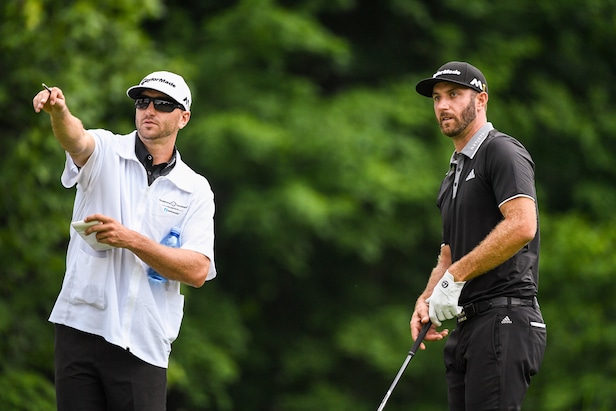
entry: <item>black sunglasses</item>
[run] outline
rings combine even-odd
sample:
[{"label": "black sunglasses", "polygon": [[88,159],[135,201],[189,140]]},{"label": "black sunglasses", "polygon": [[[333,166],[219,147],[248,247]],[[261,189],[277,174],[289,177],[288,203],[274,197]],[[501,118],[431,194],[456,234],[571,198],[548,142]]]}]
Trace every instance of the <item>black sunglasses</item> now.
[{"label": "black sunglasses", "polygon": [[141,97],[136,99],[135,100],[135,108],[143,110],[149,107],[150,102],[153,102],[155,111],[157,111],[169,113],[173,111],[177,108],[184,110],[184,106],[176,102],[161,99],[146,97]]}]

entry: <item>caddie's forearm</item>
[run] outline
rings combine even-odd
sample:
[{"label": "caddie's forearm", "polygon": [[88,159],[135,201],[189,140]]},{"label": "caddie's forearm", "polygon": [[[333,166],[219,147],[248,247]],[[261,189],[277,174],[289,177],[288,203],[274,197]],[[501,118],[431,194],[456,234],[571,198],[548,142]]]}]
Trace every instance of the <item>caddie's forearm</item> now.
[{"label": "caddie's forearm", "polygon": [[202,286],[205,282],[209,271],[210,263],[209,258],[198,252],[179,248],[171,248],[160,244],[136,232],[131,231],[132,235],[126,241],[123,246],[134,253],[137,257],[143,261],[167,279],[179,281],[197,288]]},{"label": "caddie's forearm", "polygon": [[86,132],[81,121],[70,113],[69,109],[65,109],[60,112],[55,112],[50,115],[52,128],[54,135],[64,149],[66,151],[73,157],[78,156],[87,149],[87,144],[85,136]]}]

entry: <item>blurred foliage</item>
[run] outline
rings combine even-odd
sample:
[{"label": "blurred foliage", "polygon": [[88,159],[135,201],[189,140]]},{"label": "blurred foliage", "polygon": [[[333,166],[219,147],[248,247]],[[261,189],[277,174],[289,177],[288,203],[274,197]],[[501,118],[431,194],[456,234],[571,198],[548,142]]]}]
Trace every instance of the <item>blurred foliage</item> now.
[{"label": "blurred foliage", "polygon": [[[0,258],[4,266],[0,292],[0,410],[53,410],[53,328],[46,320],[62,282],[73,190],[64,190],[58,182],[65,156],[51,135],[47,115],[33,113],[31,101],[43,82],[63,88],[72,111],[89,128],[107,128],[124,134],[133,129],[133,107],[124,90],[149,72],[164,69],[182,73],[194,92],[192,119],[177,141],[184,160],[209,179],[216,194],[216,256],[220,277],[198,290],[185,287],[187,313],[169,365],[169,410],[356,411],[376,409],[410,347],[408,318],[438,254],[440,224],[434,198],[453,146],[436,127],[430,101],[415,94],[414,84],[448,60],[467,60],[481,68],[490,83],[489,118],[497,128],[523,141],[535,159],[542,228],[540,300],[548,327],[548,345],[544,365],[528,393],[525,409],[553,411],[615,410],[616,363],[611,355],[616,339],[609,292],[616,264],[615,170],[611,163],[616,151],[615,81],[616,0],[541,2],[490,2],[486,0],[189,0],[182,2],[155,0],[6,0],[0,7],[0,101],[2,130]],[[417,354],[388,402],[387,410],[442,410],[447,405],[440,342]]]}]

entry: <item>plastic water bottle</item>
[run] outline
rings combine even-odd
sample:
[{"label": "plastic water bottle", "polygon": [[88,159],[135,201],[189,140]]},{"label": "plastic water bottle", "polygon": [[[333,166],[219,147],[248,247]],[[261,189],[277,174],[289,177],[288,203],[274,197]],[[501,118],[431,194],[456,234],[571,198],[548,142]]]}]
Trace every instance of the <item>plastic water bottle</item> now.
[{"label": "plastic water bottle", "polygon": [[[180,234],[180,229],[176,227],[173,227],[168,235],[163,238],[160,243],[163,245],[174,248],[179,248],[180,244],[179,238]],[[155,271],[153,268],[149,267],[147,273],[149,279],[153,281],[162,283],[167,281],[167,279]]]}]

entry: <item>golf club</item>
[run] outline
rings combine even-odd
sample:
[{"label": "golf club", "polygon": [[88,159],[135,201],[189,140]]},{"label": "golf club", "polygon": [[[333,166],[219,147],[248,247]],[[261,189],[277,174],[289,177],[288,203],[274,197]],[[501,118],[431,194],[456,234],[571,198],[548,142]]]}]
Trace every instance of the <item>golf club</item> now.
[{"label": "golf club", "polygon": [[431,321],[428,321],[423,327],[418,336],[416,340],[410,350],[404,362],[398,372],[394,380],[382,401],[377,411],[382,411],[384,408],[390,396],[409,363],[415,354],[429,329],[431,326]]}]

